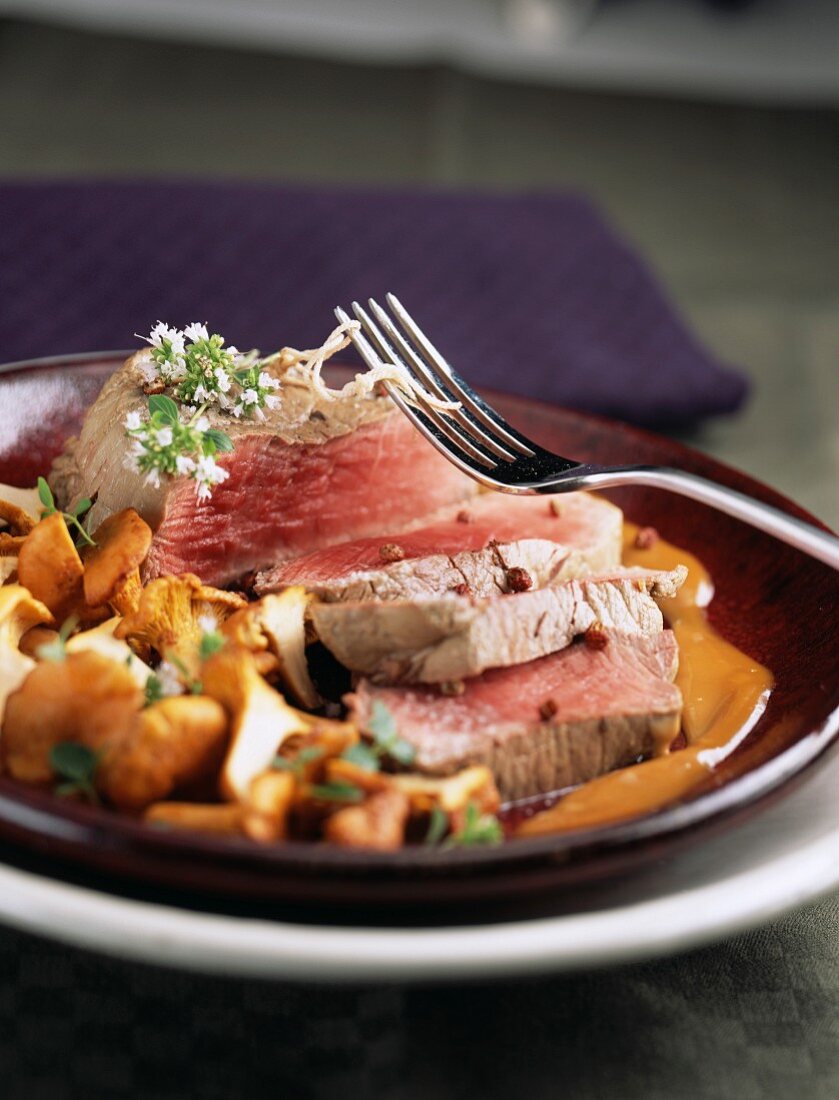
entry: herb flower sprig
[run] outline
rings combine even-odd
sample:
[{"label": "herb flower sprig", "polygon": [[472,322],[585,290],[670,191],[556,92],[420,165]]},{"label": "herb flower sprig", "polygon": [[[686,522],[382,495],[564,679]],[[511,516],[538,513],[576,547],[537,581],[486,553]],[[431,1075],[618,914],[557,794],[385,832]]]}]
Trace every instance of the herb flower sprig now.
[{"label": "herb flower sprig", "polygon": [[279,400],[274,391],[279,388],[279,382],[264,370],[255,353],[241,354],[235,346],[226,346],[222,336],[208,333],[206,325],[196,322],[179,331],[159,321],[148,337],[142,337],[151,347],[151,359],[143,367],[147,389],[172,387],[173,396],[180,402],[191,407],[215,405],[237,417],[264,418],[263,408],[275,408]]},{"label": "herb flower sprig", "polygon": [[181,420],[177,404],[166,395],[156,394],[148,397],[149,416],[144,420],[139,411],[130,412],[123,423],[132,443],[125,460],[126,467],[145,476],[146,483],[159,488],[162,475],[186,477],[195,481],[198,500],[203,501],[209,498],[214,487],[228,478],[228,472],[216,463],[215,454],[233,451],[233,444],[227,434],[210,426],[210,422],[204,414],[206,406],[199,407],[187,421]]}]

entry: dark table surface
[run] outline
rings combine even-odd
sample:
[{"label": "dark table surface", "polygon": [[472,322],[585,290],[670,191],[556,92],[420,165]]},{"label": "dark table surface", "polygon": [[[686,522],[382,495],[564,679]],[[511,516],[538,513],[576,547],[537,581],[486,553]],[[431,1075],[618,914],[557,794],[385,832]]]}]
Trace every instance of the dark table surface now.
[{"label": "dark table surface", "polygon": [[473,1097],[563,1097],[585,1100],[833,1100],[839,1092],[839,897],[834,896],[750,933],[673,958],[605,970],[517,981],[427,986],[315,986],[203,976],[113,960],[6,929],[0,930],[0,1075],[4,1100],[61,1100],[79,1097],[182,1100],[270,1096],[469,1100]]}]

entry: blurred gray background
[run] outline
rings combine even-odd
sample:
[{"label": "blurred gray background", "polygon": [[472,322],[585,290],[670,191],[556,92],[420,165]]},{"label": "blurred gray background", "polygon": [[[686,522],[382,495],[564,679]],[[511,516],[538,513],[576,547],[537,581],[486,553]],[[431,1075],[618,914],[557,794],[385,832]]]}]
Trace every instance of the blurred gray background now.
[{"label": "blurred gray background", "polygon": [[822,0],[468,0],[0,0],[0,174],[9,177],[207,175],[262,179],[506,189],[575,188],[596,199],[622,234],[638,246],[697,333],[720,357],[745,369],[755,382],[753,401],[741,416],[708,424],[690,442],[772,483],[833,524],[839,523],[839,68],[839,3]]}]

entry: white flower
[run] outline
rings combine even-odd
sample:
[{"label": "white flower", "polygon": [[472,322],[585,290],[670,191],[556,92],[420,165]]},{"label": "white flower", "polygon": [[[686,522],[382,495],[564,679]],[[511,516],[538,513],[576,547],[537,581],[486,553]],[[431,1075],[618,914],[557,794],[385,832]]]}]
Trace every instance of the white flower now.
[{"label": "white flower", "polygon": [[203,634],[209,634],[213,633],[217,630],[219,625],[217,617],[213,613],[209,612],[198,616],[197,621],[197,625]]},{"label": "white flower", "polygon": [[230,390],[232,384],[228,374],[223,367],[220,366],[215,369],[215,375],[219,389],[223,394]]},{"label": "white flower", "polygon": [[155,489],[160,488],[160,473],[156,468],[148,471],[143,482],[147,485],[153,486]]},{"label": "white flower", "polygon": [[183,365],[183,358],[185,354],[185,343],[184,334],[178,330],[171,330],[169,338],[171,349],[168,358],[175,365]]},{"label": "white flower", "polygon": [[264,398],[264,403],[267,408],[272,409],[277,408],[280,404],[280,399],[276,396],[268,394]]},{"label": "white flower", "polygon": [[211,485],[220,483],[229,477],[228,471],[217,465],[213,456],[209,455],[205,455],[197,460],[195,474],[197,480],[205,482]]},{"label": "white flower", "polygon": [[167,447],[171,445],[173,441],[173,433],[171,427],[167,426],[157,430],[155,434],[157,443],[162,447]]},{"label": "white flower", "polygon": [[123,463],[124,468],[135,473],[140,473],[138,458],[134,455],[129,453],[124,456]]},{"label": "white flower", "polygon": [[131,456],[138,458],[147,453],[147,446],[142,440],[135,438],[132,443],[129,453]]},{"label": "white flower", "polygon": [[191,405],[183,404],[180,409],[182,421],[189,421],[194,416],[197,411],[197,406]]},{"label": "white flower", "polygon": [[194,322],[185,327],[184,332],[185,336],[192,342],[196,342],[200,340],[208,340],[208,331],[205,324]]},{"label": "white flower", "polygon": [[183,687],[178,669],[168,661],[164,660],[159,664],[156,674],[160,687],[161,693],[165,696],[173,696],[183,694]]},{"label": "white flower", "polygon": [[194,427],[197,431],[202,433],[207,431],[210,427],[210,423],[209,418],[205,416],[201,416],[195,423]]},{"label": "white flower", "polygon": [[124,427],[130,431],[139,429],[142,425],[142,420],[140,412],[135,410],[128,413],[124,421]]},{"label": "white flower", "polygon": [[195,464],[194,460],[187,456],[183,455],[178,455],[176,458],[176,467],[177,473],[181,476],[189,476],[195,471]]},{"label": "white flower", "polygon": [[249,388],[244,390],[241,396],[241,400],[244,406],[253,405],[258,404],[259,397],[255,389]]},{"label": "white flower", "polygon": [[194,391],[194,399],[198,404],[202,404],[212,399],[214,395],[207,391],[203,384],[199,384]]},{"label": "white flower", "polygon": [[279,388],[280,382],[263,370],[259,375],[258,382],[259,386],[264,389],[274,390]]},{"label": "white flower", "polygon": [[140,339],[146,340],[152,346],[162,351],[164,341],[168,341],[172,343],[176,337],[181,336],[181,345],[183,350],[182,334],[177,330],[168,326],[163,321],[159,321],[152,329],[148,337],[143,337],[138,334],[134,334]]},{"label": "white flower", "polygon": [[197,460],[194,476],[196,481],[196,491],[199,502],[203,502],[210,497],[213,486],[220,483],[229,477],[228,471],[218,466],[212,456],[203,456]]},{"label": "white flower", "polygon": [[237,402],[231,410],[233,414],[236,418],[241,418],[243,411],[243,407],[240,402]]}]

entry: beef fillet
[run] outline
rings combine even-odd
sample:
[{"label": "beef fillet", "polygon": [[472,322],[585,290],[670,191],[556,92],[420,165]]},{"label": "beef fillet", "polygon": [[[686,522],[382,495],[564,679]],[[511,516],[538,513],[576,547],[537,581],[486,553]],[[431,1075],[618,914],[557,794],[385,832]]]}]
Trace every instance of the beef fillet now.
[{"label": "beef fillet", "polygon": [[621,568],[608,575],[576,579],[548,588],[476,599],[452,594],[427,599],[368,602],[323,603],[312,606],[312,617],[319,639],[343,665],[380,683],[438,683],[476,676],[487,669],[518,665],[557,651],[594,626],[616,634],[652,634],[663,630],[663,617],[653,597],[674,596],[688,572],[682,567],[671,572]]},{"label": "beef fillet", "polygon": [[130,411],[147,409],[137,355],[111,377],[87,415],[79,437],[71,440],[54,466],[50,482],[60,507],[67,508],[84,496],[96,499],[88,520],[93,528],[122,508],[133,506],[156,531],[146,566],[146,577],[188,571],[215,585],[229,582],[247,571],[350,538],[401,531],[422,516],[474,495],[477,486],[436,452],[387,398],[321,398],[302,382],[282,379],[279,408],[267,411],[264,421],[238,419],[216,412],[210,420],[231,436],[235,449],[217,460],[230,474],[204,505],[197,502],[194,482],[183,478],[164,478],[159,488],[146,484],[143,477],[123,467],[127,446],[123,420]]},{"label": "beef fillet", "polygon": [[563,496],[558,515],[545,498],[486,492],[468,504],[448,508],[430,523],[419,524],[395,538],[365,538],[343,543],[299,557],[258,576],[256,589],[261,594],[302,583],[323,601],[419,599],[451,592],[481,597],[528,588],[540,588],[583,573],[607,571],[619,565],[622,535],[622,512],[608,501],[584,492]]},{"label": "beef fillet", "polygon": [[513,668],[495,669],[462,683],[460,694],[443,694],[435,687],[377,687],[364,679],[348,700],[353,718],[364,729],[375,700],[381,701],[394,717],[401,737],[411,743],[417,752],[412,769],[435,775],[447,775],[470,763],[489,765],[504,799],[514,799],[563,789],[589,780],[648,755],[665,752],[679,732],[682,698],[673,681],[678,665],[678,649],[672,630],[646,636],[609,636],[604,648],[594,648],[580,641],[556,653]]}]

